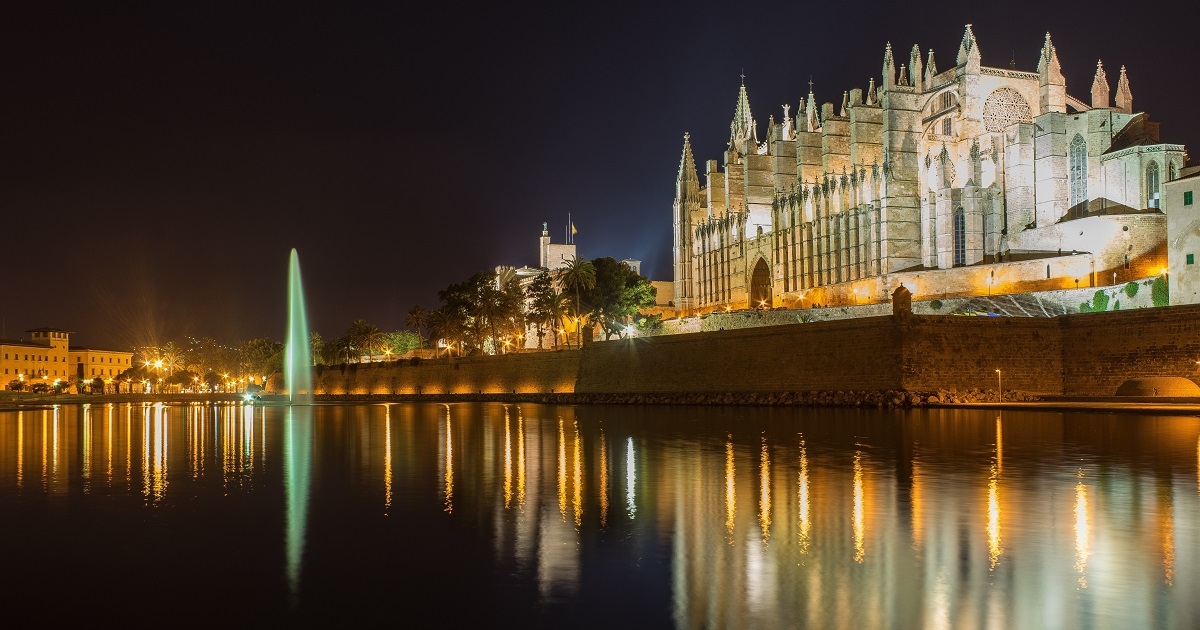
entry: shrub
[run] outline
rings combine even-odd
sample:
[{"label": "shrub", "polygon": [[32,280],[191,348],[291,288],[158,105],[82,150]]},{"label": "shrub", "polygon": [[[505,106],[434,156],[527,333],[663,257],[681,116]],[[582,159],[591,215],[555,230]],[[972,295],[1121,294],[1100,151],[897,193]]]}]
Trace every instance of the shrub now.
[{"label": "shrub", "polygon": [[1103,312],[1107,310],[1109,302],[1109,296],[1102,290],[1098,290],[1093,297],[1092,306],[1092,312]]},{"label": "shrub", "polygon": [[1113,309],[1115,311],[1119,311],[1121,307],[1120,302],[1120,300],[1116,300],[1114,304]]},{"label": "shrub", "polygon": [[1169,303],[1169,291],[1166,278],[1161,276],[1154,280],[1151,289],[1152,304],[1156,307],[1167,306]]},{"label": "shrub", "polygon": [[933,310],[940,310],[944,304],[939,300],[936,299],[930,302],[930,308]]},{"label": "shrub", "polygon": [[1132,298],[1136,296],[1139,290],[1139,286],[1137,282],[1130,281],[1126,284],[1123,289],[1125,294],[1130,298]]},{"label": "shrub", "polygon": [[1079,311],[1082,313],[1088,313],[1092,310],[1090,302],[1082,302],[1079,307]]}]

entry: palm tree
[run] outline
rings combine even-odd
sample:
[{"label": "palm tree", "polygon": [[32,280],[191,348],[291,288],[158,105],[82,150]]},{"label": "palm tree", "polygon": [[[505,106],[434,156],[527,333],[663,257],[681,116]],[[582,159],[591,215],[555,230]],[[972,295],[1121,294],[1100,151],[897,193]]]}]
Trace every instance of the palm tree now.
[{"label": "palm tree", "polygon": [[564,287],[573,291],[575,295],[575,315],[577,327],[580,332],[579,340],[581,341],[582,319],[580,295],[581,291],[590,290],[596,286],[596,273],[594,265],[588,261],[582,261],[576,256],[567,260],[561,279]]},{"label": "palm tree", "polygon": [[410,328],[415,329],[419,339],[419,346],[423,349],[423,338],[421,330],[427,323],[428,313],[419,305],[414,305],[407,314],[405,318],[405,325]]}]

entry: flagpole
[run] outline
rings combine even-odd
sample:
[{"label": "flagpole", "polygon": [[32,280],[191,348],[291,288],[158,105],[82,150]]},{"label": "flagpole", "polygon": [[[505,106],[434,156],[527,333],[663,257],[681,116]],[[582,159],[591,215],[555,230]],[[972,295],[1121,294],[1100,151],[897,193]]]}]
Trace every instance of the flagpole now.
[{"label": "flagpole", "polygon": [[573,244],[574,243],[573,239],[573,235],[570,235],[570,229],[573,225],[570,211],[568,214],[568,229],[569,239],[568,244]]}]

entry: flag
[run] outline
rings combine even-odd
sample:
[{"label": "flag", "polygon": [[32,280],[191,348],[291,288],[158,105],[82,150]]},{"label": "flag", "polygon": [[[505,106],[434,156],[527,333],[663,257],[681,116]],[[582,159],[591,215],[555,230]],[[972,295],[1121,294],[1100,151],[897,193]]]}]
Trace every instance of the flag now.
[{"label": "flag", "polygon": [[573,222],[571,222],[570,227],[570,231],[572,236],[576,235],[577,234],[577,230]]}]

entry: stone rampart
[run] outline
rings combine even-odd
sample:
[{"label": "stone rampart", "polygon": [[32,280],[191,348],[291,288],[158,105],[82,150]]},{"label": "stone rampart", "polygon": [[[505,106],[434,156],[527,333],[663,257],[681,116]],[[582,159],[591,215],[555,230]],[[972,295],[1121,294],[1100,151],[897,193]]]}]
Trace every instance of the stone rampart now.
[{"label": "stone rampart", "polygon": [[1200,378],[1200,305],[1071,315],[1048,318],[901,315],[674,335],[587,344],[580,350],[317,368],[313,388],[318,395],[576,394],[603,401],[602,395],[694,395],[856,391],[864,392],[996,389],[999,368],[1004,389],[1044,395],[1111,396],[1125,379],[1154,376]]},{"label": "stone rampart", "polygon": [[820,324],[776,326],[626,340],[593,344],[584,348],[576,391],[591,393],[612,392],[665,393],[688,392],[755,392],[837,390],[883,390],[900,388],[900,342],[891,316],[825,322]]},{"label": "stone rampart", "polygon": [[464,394],[487,393],[560,393],[574,391],[579,365],[580,350],[561,351],[412,361],[401,361],[384,364],[352,364],[337,366],[317,366],[314,373],[314,393],[319,394]]},{"label": "stone rampart", "polygon": [[1083,314],[1058,318],[1062,325],[1062,337],[1064,376],[1064,392],[1073,395],[1113,395],[1122,382],[1133,377],[1178,376],[1196,381],[1200,373],[1200,304],[1128,311]]}]

